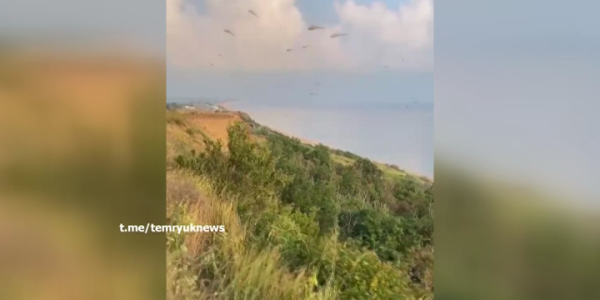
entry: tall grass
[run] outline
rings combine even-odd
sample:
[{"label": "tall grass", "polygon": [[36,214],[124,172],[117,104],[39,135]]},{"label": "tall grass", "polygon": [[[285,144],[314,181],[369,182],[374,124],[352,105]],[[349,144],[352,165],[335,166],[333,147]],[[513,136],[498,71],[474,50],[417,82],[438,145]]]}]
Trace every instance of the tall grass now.
[{"label": "tall grass", "polygon": [[[231,127],[228,132],[230,151],[225,153],[218,144],[206,143],[202,155],[192,154],[191,150],[202,137],[184,132],[194,124],[178,125],[176,120],[183,116],[173,113],[168,125],[167,159],[178,161],[167,173],[167,202],[169,222],[173,224],[225,225],[226,233],[169,233],[167,243],[169,299],[305,299],[309,300],[342,299],[408,300],[431,299],[433,287],[431,277],[433,252],[421,247],[409,253],[406,249],[415,246],[417,233],[428,237],[429,223],[422,225],[413,221],[426,207],[413,198],[427,201],[426,194],[420,195],[420,186],[407,181],[387,182],[379,166],[365,160],[351,167],[329,166],[328,151],[319,146],[305,154],[295,143],[282,139],[259,147],[249,138],[245,127]],[[339,217],[342,212],[369,212],[361,221],[361,231],[351,230]],[[308,176],[294,184],[294,201],[284,201],[281,188],[287,186],[289,176]],[[336,192],[325,186],[313,184],[315,179],[331,180]],[[399,214],[392,204],[404,204],[413,215]],[[390,261],[378,256],[403,258]],[[277,158],[287,157],[279,166]],[[391,219],[404,221],[390,223]],[[347,188],[358,185],[358,189]]]},{"label": "tall grass", "polygon": [[225,225],[226,233],[189,233],[184,236],[168,233],[168,249],[167,253],[168,267],[167,281],[168,287],[168,299],[228,299],[260,300],[267,299],[306,299],[323,300],[336,299],[337,292],[331,285],[316,291],[312,273],[301,270],[293,273],[283,264],[279,250],[274,248],[249,247],[247,241],[248,231],[242,226],[232,201],[220,198],[213,194],[211,187],[207,180],[179,170],[167,173],[167,195],[168,217],[172,224]]}]

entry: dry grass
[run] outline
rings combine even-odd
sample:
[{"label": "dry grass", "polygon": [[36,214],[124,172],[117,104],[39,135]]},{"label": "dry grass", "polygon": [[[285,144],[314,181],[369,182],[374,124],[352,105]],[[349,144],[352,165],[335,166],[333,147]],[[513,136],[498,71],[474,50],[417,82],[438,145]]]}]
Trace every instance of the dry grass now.
[{"label": "dry grass", "polygon": [[[167,137],[166,141],[167,145],[167,168],[171,170],[177,167],[173,160],[180,154],[188,153],[192,150],[194,150],[198,153],[202,152],[205,148],[205,139],[209,137],[197,128],[192,127],[186,122],[185,115],[178,112],[167,111],[167,124],[166,133]],[[190,129],[193,133],[198,132],[198,134],[189,135]]]},{"label": "dry grass", "polygon": [[224,146],[227,146],[228,140],[228,130],[229,126],[234,124],[234,123],[242,121],[238,113],[188,113],[184,115],[185,120],[189,127],[197,129],[204,133],[213,140],[221,140]]},{"label": "dry grass", "polygon": [[[243,237],[243,230],[232,203],[225,201],[217,201],[212,193],[210,185],[204,180],[195,176],[188,172],[178,170],[167,173],[167,199],[168,215],[171,216],[175,213],[182,212],[186,215],[183,218],[183,224],[208,225],[225,225],[227,236]],[[196,256],[202,254],[205,248],[214,242],[214,235],[203,233],[188,233],[185,238],[185,244],[191,255]],[[237,242],[243,242],[243,239]]]},{"label": "dry grass", "polygon": [[[212,299],[216,300],[243,299],[252,300],[275,299],[309,299],[319,300],[334,299],[335,291],[331,288],[326,288],[317,293],[313,292],[312,275],[304,272],[291,273],[282,264],[279,251],[275,249],[260,250],[250,247],[246,238],[247,232],[242,225],[234,207],[234,202],[221,199],[212,193],[208,181],[183,170],[167,172],[167,196],[168,216],[171,220],[181,224],[212,225],[225,225],[226,234],[189,233],[184,236],[185,259],[173,252],[167,253],[169,264],[167,277],[168,283],[168,299]],[[197,276],[199,269],[216,273],[211,280],[203,280]],[[196,288],[198,283],[202,285],[201,289]]]},{"label": "dry grass", "polygon": [[[205,145],[204,141],[209,140],[215,141],[222,140],[224,151],[227,151],[228,135],[228,130],[229,126],[237,122],[242,122],[241,113],[234,112],[218,113],[190,111],[178,110],[180,111],[167,111],[167,167],[172,170],[175,166],[172,162],[176,156],[183,153],[189,153],[192,149],[199,153],[205,149]],[[252,140],[259,143],[267,142],[264,137],[256,136],[251,136]]]}]

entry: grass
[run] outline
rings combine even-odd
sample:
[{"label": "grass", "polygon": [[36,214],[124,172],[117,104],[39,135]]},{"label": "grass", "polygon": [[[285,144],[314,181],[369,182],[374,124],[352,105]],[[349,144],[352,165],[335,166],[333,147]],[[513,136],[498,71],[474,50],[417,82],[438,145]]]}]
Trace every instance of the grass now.
[{"label": "grass", "polygon": [[332,153],[331,156],[332,160],[345,166],[348,166],[353,164],[354,162],[354,160],[350,158]]},{"label": "grass", "polygon": [[[274,215],[276,220],[269,224],[267,244],[256,241],[263,238],[244,225],[236,208],[244,199],[229,195],[216,195],[211,184],[212,180],[177,168],[172,162],[177,155],[190,152],[193,148],[201,153],[204,140],[211,139],[206,134],[186,121],[184,113],[169,111],[167,115],[167,158],[169,168],[167,172],[167,217],[170,224],[224,225],[227,233],[205,233],[167,234],[167,277],[168,299],[207,299],[218,300],[241,299],[247,300],[278,299],[292,299],[320,300],[339,299],[348,293],[339,282],[352,282],[357,286],[362,279],[352,280],[353,272],[345,272],[347,277],[338,277],[343,273],[339,267],[354,269],[347,263],[373,263],[360,257],[348,257],[348,250],[337,243],[337,236],[332,236],[333,242],[309,239],[300,229],[301,220],[281,212]],[[328,281],[317,289],[315,267],[312,263],[304,263],[292,270],[293,260],[289,258],[296,255],[298,238],[313,247],[327,249],[313,258],[320,262],[327,260],[334,273]],[[389,176],[407,176],[406,173],[382,164],[376,164]],[[332,158],[335,162],[346,165],[354,164],[354,159],[343,155],[332,153]],[[392,268],[382,265],[377,270],[386,274]],[[394,274],[390,281],[400,280]],[[416,299],[407,294],[403,299]],[[345,252],[346,259],[337,259]],[[336,285],[332,283],[335,275]]]},{"label": "grass", "polygon": [[[379,169],[383,171],[386,176],[391,179],[400,177],[404,177],[407,176],[407,173],[401,170],[397,169],[394,168],[384,164],[375,162]],[[352,165],[355,161],[354,159],[344,156],[333,153],[332,152],[331,157],[333,161],[343,165],[346,166]]]},{"label": "grass", "polygon": [[242,226],[232,201],[215,196],[208,181],[184,171],[177,170],[167,172],[167,214],[171,223],[182,224],[223,224],[226,228],[226,234],[189,233],[185,235],[169,234],[167,255],[168,265],[167,283],[168,291],[168,299],[212,299],[216,300],[243,299],[252,300],[275,299],[297,299],[322,300],[335,299],[336,291],[332,288],[322,289],[318,292],[313,292],[312,274],[304,271],[290,272],[281,262],[281,255],[277,249],[262,249],[248,247],[247,239],[248,231]]},{"label": "grass", "polygon": [[167,111],[167,167],[172,170],[175,166],[174,159],[178,154],[188,153],[193,150],[199,153],[205,149],[204,141],[211,139],[208,135],[200,129],[195,127],[191,127],[185,120],[185,116],[183,113],[176,111]]},{"label": "grass", "polygon": [[384,174],[390,178],[399,177],[403,177],[407,176],[407,173],[406,172],[381,163],[375,163],[384,173]]},{"label": "grass", "polygon": [[175,124],[179,126],[184,126],[185,121],[184,120],[184,116],[180,113],[176,111],[174,111],[168,110],[166,113],[166,118],[167,124]]}]

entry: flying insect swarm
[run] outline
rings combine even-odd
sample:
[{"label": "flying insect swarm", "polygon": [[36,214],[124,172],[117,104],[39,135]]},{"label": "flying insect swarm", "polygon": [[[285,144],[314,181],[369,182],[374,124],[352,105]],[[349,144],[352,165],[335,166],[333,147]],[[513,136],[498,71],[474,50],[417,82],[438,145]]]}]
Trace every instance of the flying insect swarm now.
[{"label": "flying insect swarm", "polygon": [[235,37],[235,34],[230,31],[231,30],[225,29],[224,32],[229,34]]},{"label": "flying insect swarm", "polygon": [[253,10],[248,10],[248,14],[249,13],[256,17],[256,18],[260,18],[259,17]]},{"label": "flying insect swarm", "polygon": [[347,36],[347,34],[341,33],[335,33],[333,34],[329,37],[334,38],[345,36]]}]

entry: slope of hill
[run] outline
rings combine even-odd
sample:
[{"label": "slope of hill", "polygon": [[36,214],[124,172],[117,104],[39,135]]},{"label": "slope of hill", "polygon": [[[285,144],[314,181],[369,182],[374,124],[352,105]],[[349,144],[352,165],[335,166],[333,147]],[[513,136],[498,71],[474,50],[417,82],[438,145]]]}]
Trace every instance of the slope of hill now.
[{"label": "slope of hill", "polygon": [[210,234],[169,235],[169,290],[173,299],[416,299],[431,299],[433,292],[433,185],[404,172],[391,173],[380,169],[386,167],[350,153],[320,145],[308,145],[259,124],[243,113],[197,113],[186,111],[167,111],[168,169],[167,179],[169,219],[171,223],[226,225],[226,235]]},{"label": "slope of hill", "polygon": [[[263,140],[268,136],[286,136],[296,139],[308,147],[314,147],[319,145],[319,143],[290,135],[290,134],[257,123],[246,113],[233,111],[216,113],[203,111],[190,111],[183,109],[174,110],[172,109],[166,113],[170,116],[168,123],[174,123],[174,118],[183,119],[191,126],[188,131],[200,132],[205,136],[211,139],[216,140],[220,139],[226,147],[227,143],[227,128],[236,122],[241,121],[248,124],[253,130],[252,135],[253,139],[259,140]],[[432,179],[427,177],[409,173],[398,166],[390,164],[378,162],[372,162],[390,178],[408,176],[415,180],[428,184],[432,183]],[[331,158],[337,163],[345,165],[352,165],[355,161],[361,157],[351,152],[332,148],[326,146],[330,152]],[[168,126],[174,133],[177,129]]]}]

